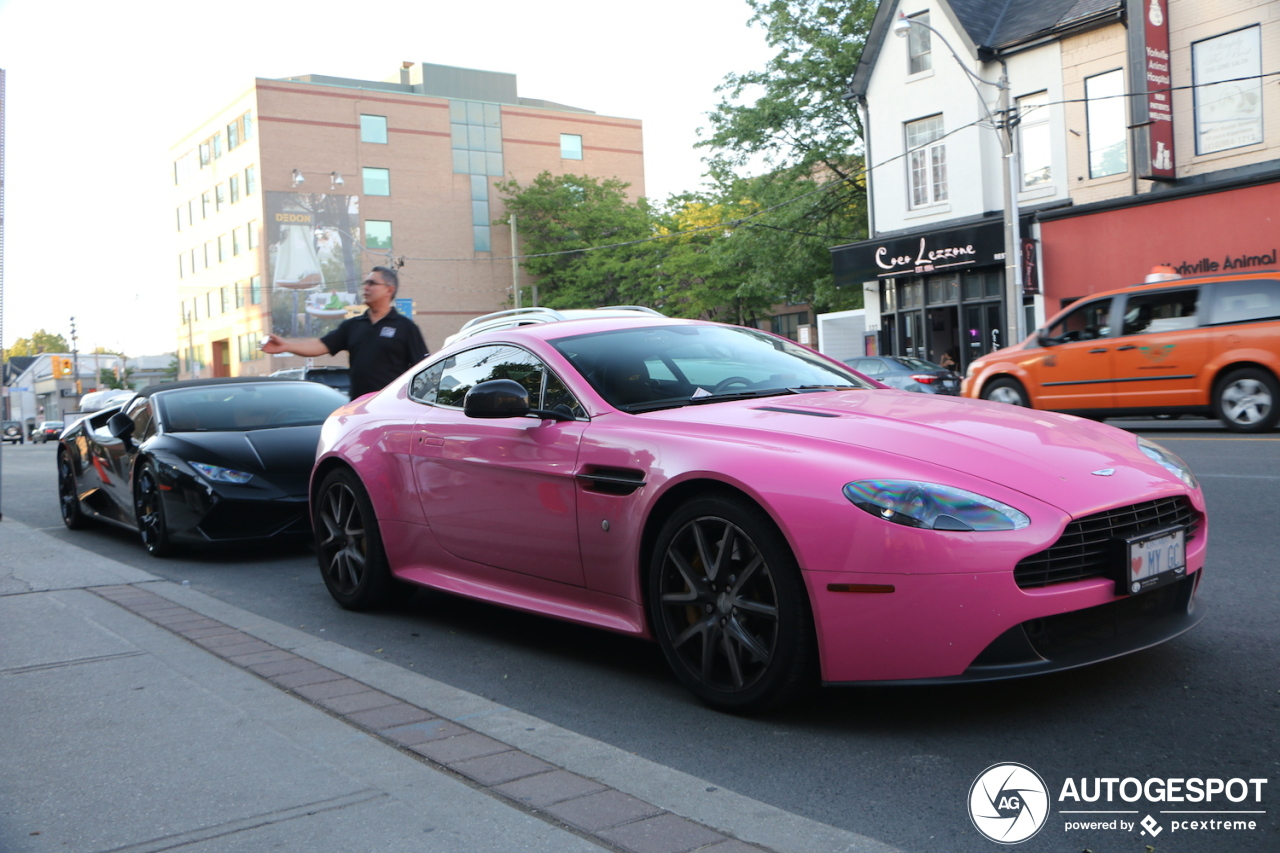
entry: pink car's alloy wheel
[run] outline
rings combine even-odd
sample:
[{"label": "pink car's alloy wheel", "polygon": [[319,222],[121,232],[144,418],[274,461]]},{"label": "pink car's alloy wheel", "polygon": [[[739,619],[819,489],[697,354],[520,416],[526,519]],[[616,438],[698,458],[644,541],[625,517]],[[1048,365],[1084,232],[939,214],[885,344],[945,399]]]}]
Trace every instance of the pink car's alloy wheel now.
[{"label": "pink car's alloy wheel", "polygon": [[319,489],[313,524],[322,576],[331,594],[343,608],[358,610],[376,606],[384,601],[391,586],[389,570],[385,559],[375,515],[365,489],[355,474],[346,469],[338,469],[327,475]]},{"label": "pink car's alloy wheel", "polygon": [[707,497],[685,505],[668,520],[660,536],[650,576],[650,606],[655,629],[669,663],[683,682],[707,703],[724,710],[747,712],[771,707],[793,698],[810,676],[812,633],[808,604],[792,554],[770,520],[759,509],[742,501]]}]

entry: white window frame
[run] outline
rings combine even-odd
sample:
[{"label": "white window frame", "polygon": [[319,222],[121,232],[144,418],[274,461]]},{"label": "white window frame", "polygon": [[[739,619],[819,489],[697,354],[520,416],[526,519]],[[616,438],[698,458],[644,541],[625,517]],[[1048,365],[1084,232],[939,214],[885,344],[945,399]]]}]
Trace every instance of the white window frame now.
[{"label": "white window frame", "polygon": [[938,114],[903,124],[907,155],[906,161],[907,173],[908,206],[913,210],[945,203],[949,198],[946,157],[945,134],[942,114]]}]

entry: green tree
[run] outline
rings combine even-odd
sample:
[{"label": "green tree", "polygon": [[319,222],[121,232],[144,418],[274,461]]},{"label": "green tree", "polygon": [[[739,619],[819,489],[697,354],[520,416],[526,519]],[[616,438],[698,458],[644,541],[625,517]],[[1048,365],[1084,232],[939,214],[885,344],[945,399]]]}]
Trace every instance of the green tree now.
[{"label": "green tree", "polygon": [[646,199],[630,200],[625,191],[630,185],[619,180],[569,175],[554,176],[544,171],[526,186],[514,179],[494,184],[505,197],[506,210],[516,215],[525,272],[537,278],[540,305],[555,308],[577,308],[617,304],[652,304],[655,296],[655,263],[660,259],[653,243],[640,242],[654,235],[655,215]]},{"label": "green tree", "polygon": [[9,348],[8,357],[34,356],[46,352],[64,353],[70,351],[70,346],[64,337],[60,334],[53,334],[41,329],[32,334],[30,338],[18,338]]},{"label": "green tree", "polygon": [[101,368],[99,371],[99,388],[106,389],[125,389],[130,387],[129,380],[134,372],[133,368],[126,367],[121,375],[118,376],[114,368]]}]

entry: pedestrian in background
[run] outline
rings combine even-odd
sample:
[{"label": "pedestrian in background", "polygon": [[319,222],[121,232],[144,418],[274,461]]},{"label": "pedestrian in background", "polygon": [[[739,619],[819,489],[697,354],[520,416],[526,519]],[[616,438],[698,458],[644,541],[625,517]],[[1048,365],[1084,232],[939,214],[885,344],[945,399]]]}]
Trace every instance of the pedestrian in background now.
[{"label": "pedestrian in background", "polygon": [[427,355],[428,349],[419,329],[413,320],[395,311],[394,301],[398,288],[398,274],[391,268],[376,265],[362,283],[362,297],[367,309],[364,313],[343,321],[337,328],[320,338],[287,339],[270,333],[260,347],[269,354],[284,353],[312,357],[348,352],[351,383],[350,390],[351,399],[380,390]]}]

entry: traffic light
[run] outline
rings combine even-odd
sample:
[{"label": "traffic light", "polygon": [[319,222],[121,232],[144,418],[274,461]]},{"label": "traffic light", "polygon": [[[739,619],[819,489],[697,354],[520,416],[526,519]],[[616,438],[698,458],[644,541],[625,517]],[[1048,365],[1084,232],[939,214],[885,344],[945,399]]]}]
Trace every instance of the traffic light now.
[{"label": "traffic light", "polygon": [[51,358],[52,366],[52,371],[55,378],[67,378],[72,376],[73,372],[73,360],[65,357],[54,356]]}]

